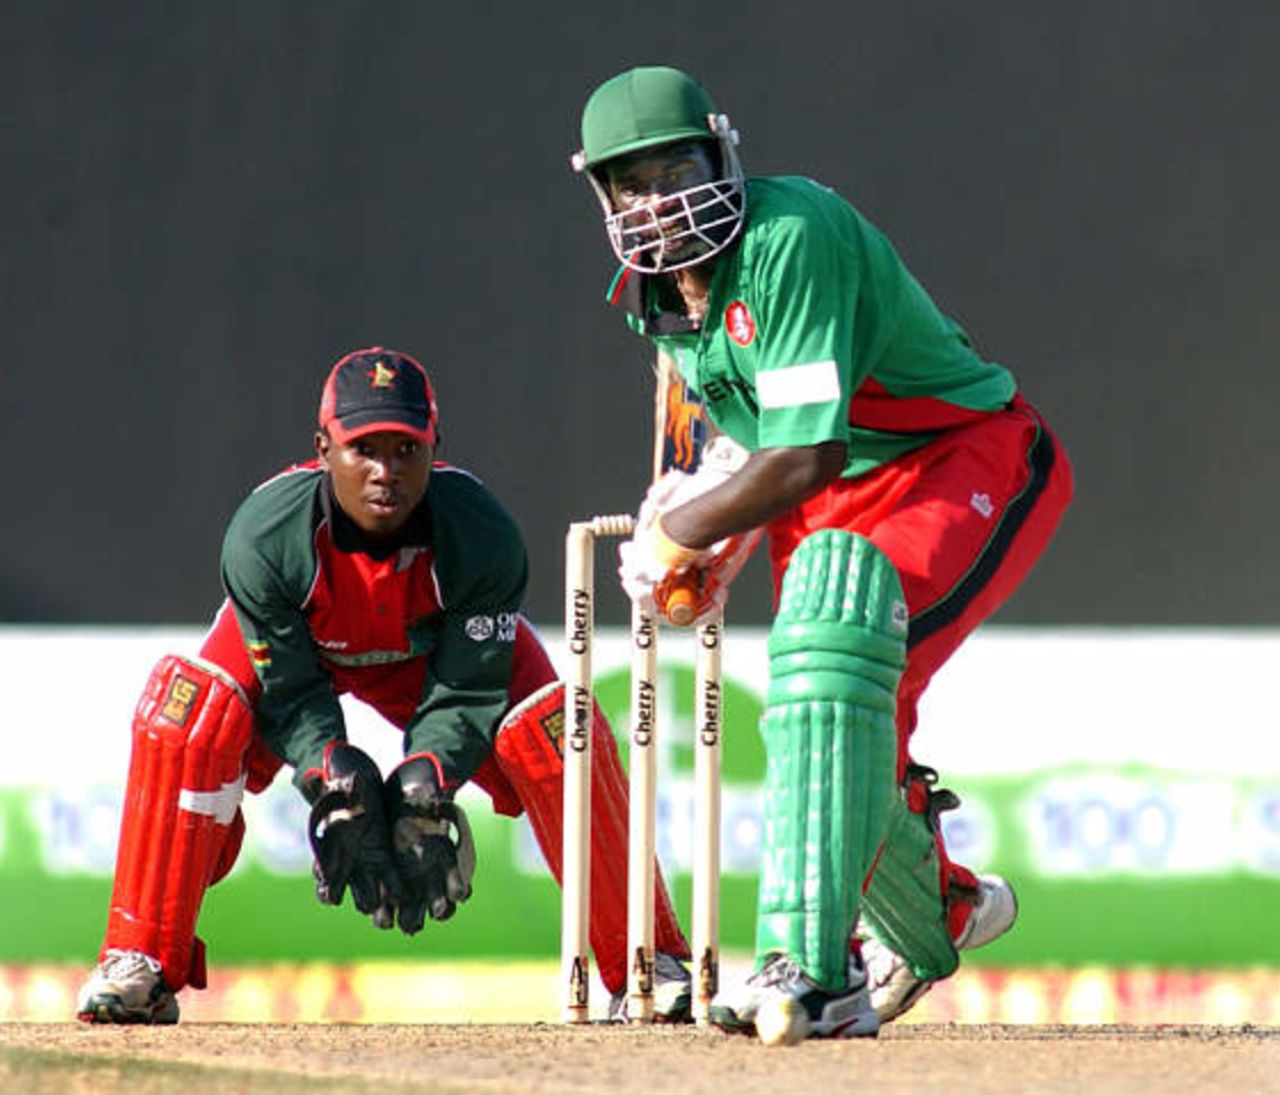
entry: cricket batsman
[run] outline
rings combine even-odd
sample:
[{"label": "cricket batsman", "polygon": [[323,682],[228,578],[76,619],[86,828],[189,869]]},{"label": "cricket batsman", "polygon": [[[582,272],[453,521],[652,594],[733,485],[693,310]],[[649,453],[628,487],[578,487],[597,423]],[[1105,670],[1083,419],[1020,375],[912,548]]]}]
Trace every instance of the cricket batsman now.
[{"label": "cricket batsman", "polygon": [[786,1015],[796,1038],[871,1035],[958,967],[958,951],[987,943],[1013,926],[1014,890],[1000,876],[977,876],[947,856],[938,815],[959,802],[910,752],[918,704],[930,679],[969,634],[1018,588],[1048,544],[1072,495],[1072,471],[1058,441],[1005,368],[981,355],[965,331],[938,308],[878,228],[833,189],[803,177],[743,177],[736,131],[693,77],[670,67],[640,67],[610,78],[590,95],[581,118],[581,150],[572,158],[602,206],[607,237],[621,265],[607,293],[632,329],[674,359],[679,374],[704,401],[714,428],[747,451],[737,471],[704,482],[655,483],[623,554],[622,577],[630,595],[657,600],[690,574],[697,576],[703,614],[720,604],[741,560],[716,548],[756,529],[766,532],[776,594],[768,648],[772,673],[761,728],[767,756],[762,859],[753,972],[744,985],[723,989],[712,1004],[711,1021],[726,1030],[751,1031],[760,1017]]},{"label": "cricket batsman", "polygon": [[[440,433],[434,388],[420,363],[404,352],[374,347],[346,354],[331,368],[322,390],[314,459],[263,482],[241,505],[227,528],[220,561],[226,599],[197,657],[166,656],[154,667],[137,707],[113,891],[98,966],[78,995],[77,1016],[93,1023],[175,1023],[180,989],[206,986],[205,946],[195,931],[205,891],[231,870],[244,834],[242,794],[262,791],[284,765],[307,803],[316,897],[326,905],[342,905],[346,893],[376,927],[416,934],[428,919],[445,920],[470,896],[477,863],[469,823],[454,793],[469,780],[490,794],[495,812],[514,817],[525,813],[556,880],[561,873],[563,688],[540,641],[520,612],[528,571],[524,541],[512,518],[489,490],[465,470],[434,460]],[[625,1017],[628,787],[611,730],[597,706],[592,731],[591,944],[615,1014]],[[655,901],[655,1010],[660,1021],[688,1020],[690,1008],[689,952],[660,876]],[[404,759],[387,774],[347,736],[338,696],[346,692],[368,703],[402,734]]]}]

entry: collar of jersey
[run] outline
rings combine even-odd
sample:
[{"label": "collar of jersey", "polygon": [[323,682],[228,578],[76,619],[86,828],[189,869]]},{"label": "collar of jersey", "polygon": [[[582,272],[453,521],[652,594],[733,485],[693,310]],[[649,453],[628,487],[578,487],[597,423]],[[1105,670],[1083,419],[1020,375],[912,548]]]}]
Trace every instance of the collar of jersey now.
[{"label": "collar of jersey", "polygon": [[428,499],[430,490],[412,513],[398,535],[389,541],[373,540],[356,525],[337,503],[333,494],[331,478],[327,473],[323,477],[323,485],[320,495],[320,508],[322,517],[329,525],[334,546],[340,551],[350,554],[361,553],[377,560],[385,560],[407,547],[429,547],[431,526]]},{"label": "collar of jersey", "polygon": [[697,333],[701,326],[682,313],[665,311],[649,311],[647,304],[651,296],[648,290],[654,275],[641,274],[622,264],[613,278],[606,296],[607,301],[640,321],[643,334],[659,336]]}]

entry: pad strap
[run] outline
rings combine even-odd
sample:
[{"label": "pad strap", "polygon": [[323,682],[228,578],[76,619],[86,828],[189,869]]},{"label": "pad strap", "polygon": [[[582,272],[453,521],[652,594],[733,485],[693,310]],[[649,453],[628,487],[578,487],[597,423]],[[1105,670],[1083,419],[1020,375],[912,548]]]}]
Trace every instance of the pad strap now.
[{"label": "pad strap", "polygon": [[[949,790],[932,788],[937,776],[931,769],[910,765],[901,794],[894,797],[886,840],[863,902],[864,923],[879,941],[900,956],[920,979],[931,982],[953,974],[959,961],[948,919],[950,870],[963,871],[963,876],[973,877],[961,868],[950,868],[941,842],[940,814],[959,805],[959,798]],[[972,893],[957,893],[957,907],[971,908]]]}]

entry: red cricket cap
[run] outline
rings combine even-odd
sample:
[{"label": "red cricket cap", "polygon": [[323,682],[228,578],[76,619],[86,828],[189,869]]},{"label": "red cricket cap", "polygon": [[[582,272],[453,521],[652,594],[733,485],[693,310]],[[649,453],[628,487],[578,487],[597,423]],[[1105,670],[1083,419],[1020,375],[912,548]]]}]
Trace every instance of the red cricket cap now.
[{"label": "red cricket cap", "polygon": [[332,367],[325,384],[318,416],[319,425],[337,442],[346,443],[371,432],[390,431],[405,433],[428,445],[436,445],[438,411],[432,386],[423,365],[409,355],[379,346],[350,352]]}]

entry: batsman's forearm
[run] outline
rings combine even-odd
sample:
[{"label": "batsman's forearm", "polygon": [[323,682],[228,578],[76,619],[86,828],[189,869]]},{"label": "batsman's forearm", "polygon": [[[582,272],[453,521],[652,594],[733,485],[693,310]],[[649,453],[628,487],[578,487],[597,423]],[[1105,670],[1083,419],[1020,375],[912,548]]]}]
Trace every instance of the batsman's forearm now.
[{"label": "batsman's forearm", "polygon": [[663,515],[661,521],[665,533],[679,544],[693,548],[706,548],[731,535],[757,528],[790,510],[838,477],[846,462],[846,445],[834,441],[796,449],[767,449],[753,453],[744,466],[720,486]]}]

